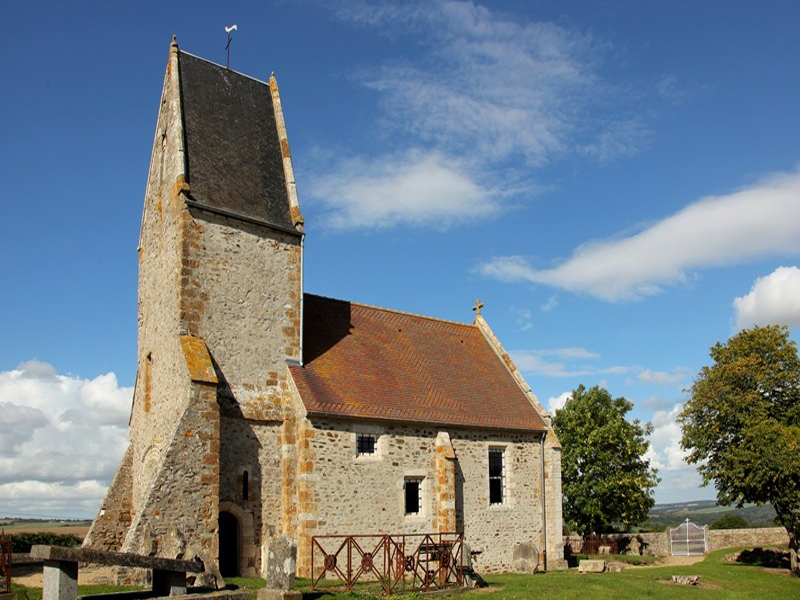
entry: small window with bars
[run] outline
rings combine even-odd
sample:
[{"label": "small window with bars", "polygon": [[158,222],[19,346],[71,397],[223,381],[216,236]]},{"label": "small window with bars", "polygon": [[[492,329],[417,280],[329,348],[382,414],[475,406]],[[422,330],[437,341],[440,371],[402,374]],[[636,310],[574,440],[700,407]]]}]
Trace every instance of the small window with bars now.
[{"label": "small window with bars", "polygon": [[371,434],[356,434],[356,456],[373,456],[376,454],[377,446],[377,439],[375,435]]},{"label": "small window with bars", "polygon": [[422,505],[422,478],[406,478],[404,481],[405,515],[410,516],[420,514]]},{"label": "small window with bars", "polygon": [[489,501],[490,505],[503,504],[505,497],[505,472],[504,449],[489,449]]}]

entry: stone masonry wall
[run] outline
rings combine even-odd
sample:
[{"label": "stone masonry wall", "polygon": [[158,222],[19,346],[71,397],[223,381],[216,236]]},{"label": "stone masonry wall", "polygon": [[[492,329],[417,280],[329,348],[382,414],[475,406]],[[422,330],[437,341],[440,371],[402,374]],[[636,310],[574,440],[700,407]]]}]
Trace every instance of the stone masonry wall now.
[{"label": "stone masonry wall", "polygon": [[138,510],[144,502],[156,474],[162,468],[165,449],[172,440],[175,428],[187,405],[189,393],[185,362],[179,341],[179,321],[181,250],[183,224],[188,215],[181,193],[186,189],[178,71],[177,46],[173,45],[170,54],[158,118],[146,190],[139,247],[138,352],[138,377],[131,420],[131,443],[133,447],[133,510]]},{"label": "stone masonry wall", "polygon": [[[767,528],[734,529],[720,530],[708,530],[707,551],[711,552],[726,548],[783,545],[788,544],[788,534],[785,528],[781,527]],[[644,550],[646,554],[661,556],[669,555],[671,551],[669,542],[668,531],[631,534],[627,533],[615,534],[601,534],[612,539],[625,539],[634,536],[641,537],[647,545]],[[579,553],[582,542],[581,536],[572,536],[563,536],[564,544],[570,546],[573,553]]]},{"label": "stone masonry wall", "polygon": [[145,501],[138,511],[125,539],[122,551],[150,554],[154,551],[159,555],[173,558],[189,548],[201,549],[205,554],[215,557],[218,553],[217,537],[218,527],[220,443],[220,421],[215,384],[192,383],[188,408],[178,422],[174,436],[164,452],[164,461],[149,490]]},{"label": "stone masonry wall", "polygon": [[[261,571],[261,548],[265,537],[281,533],[280,527],[282,501],[280,459],[280,444],[281,422],[262,422],[227,416],[222,417],[221,428],[220,459],[221,463],[220,480],[220,502],[233,504],[249,516],[248,520],[251,524],[252,548],[242,548],[242,559],[239,564],[243,574],[258,575]],[[244,476],[247,472],[247,499],[244,492]],[[244,529],[244,523],[240,522],[240,527]]]},{"label": "stone masonry wall", "polygon": [[719,549],[735,547],[747,547],[781,545],[788,545],[789,540],[788,531],[783,527],[774,527],[770,528],[733,529],[729,530],[708,530],[708,551],[711,552]]},{"label": "stone masonry wall", "polygon": [[181,328],[189,334],[203,339],[222,376],[221,394],[235,400],[236,408],[246,418],[273,421],[283,419],[282,387],[288,374],[285,361],[300,359],[301,276],[302,258],[299,237],[192,208],[193,219],[187,224],[184,240],[186,258],[182,270]]},{"label": "stone masonry wall", "polygon": [[[547,550],[546,561],[546,570],[567,568],[564,558],[562,539],[563,531],[562,504],[563,499],[562,492],[561,469],[561,447],[554,434],[548,433],[545,443],[545,499],[547,516],[546,521]],[[540,552],[544,551],[544,547],[539,547]]]},{"label": "stone masonry wall", "polygon": [[100,509],[82,545],[86,547],[103,550],[114,551],[118,550],[122,544],[133,517],[132,492],[132,468],[133,448],[129,445]]},{"label": "stone masonry wall", "polygon": [[[300,455],[298,461],[298,575],[307,576],[310,571],[310,536],[329,534],[422,533],[436,531],[439,525],[437,499],[444,498],[437,490],[437,460],[444,452],[437,452],[436,442],[440,429],[431,426],[363,424],[315,418],[299,429]],[[455,525],[463,530],[471,548],[484,551],[477,560],[477,568],[484,572],[510,570],[514,545],[529,541],[542,548],[541,465],[539,434],[513,433],[447,429],[455,456]],[[489,506],[488,452],[491,447],[505,450],[505,502]],[[407,477],[422,478],[422,509],[419,515],[405,515],[403,485]],[[356,433],[372,433],[378,437],[376,456],[356,456]],[[445,467],[439,464],[439,476]],[[441,507],[447,513],[448,504]]]}]

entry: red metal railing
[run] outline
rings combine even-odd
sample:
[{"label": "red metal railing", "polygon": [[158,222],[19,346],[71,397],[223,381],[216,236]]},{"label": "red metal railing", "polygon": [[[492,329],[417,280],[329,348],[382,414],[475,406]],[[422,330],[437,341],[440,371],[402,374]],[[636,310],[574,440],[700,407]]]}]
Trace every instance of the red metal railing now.
[{"label": "red metal railing", "polygon": [[356,583],[378,582],[387,596],[399,591],[416,591],[425,592],[463,586],[463,533],[430,533],[424,534],[329,536],[316,536],[312,538],[311,570],[312,574],[312,590],[340,590],[351,591]]}]

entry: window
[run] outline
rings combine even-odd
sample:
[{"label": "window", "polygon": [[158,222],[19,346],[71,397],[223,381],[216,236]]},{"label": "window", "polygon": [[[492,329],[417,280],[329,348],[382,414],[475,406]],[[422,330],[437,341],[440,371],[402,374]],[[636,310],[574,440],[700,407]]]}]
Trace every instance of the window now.
[{"label": "window", "polygon": [[356,439],[356,456],[374,456],[376,453],[376,436],[371,434],[357,434]]},{"label": "window", "polygon": [[489,449],[489,504],[502,504],[504,501],[504,482],[505,478],[504,449]]},{"label": "window", "polygon": [[248,471],[244,470],[242,477],[242,496],[243,500],[249,500],[249,476]]},{"label": "window", "polygon": [[422,503],[421,492],[422,494],[422,479],[418,478],[405,478],[404,483],[405,509],[405,515],[416,515],[420,514]]}]

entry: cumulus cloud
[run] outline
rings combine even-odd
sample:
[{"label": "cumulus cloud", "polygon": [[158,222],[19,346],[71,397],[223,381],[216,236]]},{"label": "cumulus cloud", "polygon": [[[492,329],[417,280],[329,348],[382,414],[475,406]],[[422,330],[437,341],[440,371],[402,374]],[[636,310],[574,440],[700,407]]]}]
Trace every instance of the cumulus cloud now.
[{"label": "cumulus cloud", "polygon": [[566,391],[558,396],[550,397],[547,402],[547,407],[548,411],[552,414],[564,407],[566,403],[571,397],[571,391]]},{"label": "cumulus cloud", "polygon": [[312,170],[311,198],[327,207],[329,224],[339,230],[371,225],[385,227],[399,224],[445,227],[481,216],[500,214],[497,206],[507,204],[509,198],[538,189],[529,171],[568,155],[584,155],[602,161],[637,152],[647,140],[645,129],[626,109],[624,118],[614,118],[610,109],[629,95],[616,93],[597,76],[601,44],[585,34],[546,22],[518,22],[470,1],[425,0],[364,2],[331,0],[323,5],[340,19],[394,37],[414,34],[415,59],[399,58],[366,67],[355,77],[363,86],[378,93],[381,115],[378,122],[413,159],[398,159],[396,153],[356,159],[349,158]]},{"label": "cumulus cloud", "polygon": [[110,373],[90,379],[58,374],[50,364],[30,360],[12,371],[0,372],[0,502],[6,514],[25,516],[93,516],[127,446],[128,438],[128,419],[133,388],[119,386],[114,374]]},{"label": "cumulus cloud", "polygon": [[714,498],[713,490],[698,491],[702,484],[702,480],[695,467],[686,463],[685,459],[688,453],[680,448],[681,429],[676,419],[682,410],[682,404],[676,404],[669,410],[660,410],[655,413],[651,421],[654,427],[654,431],[649,437],[650,446],[645,456],[653,467],[658,468],[658,475],[662,479],[656,491],[657,502],[669,502],[686,501],[687,493],[692,492],[697,499],[708,498]]},{"label": "cumulus cloud", "polygon": [[787,267],[780,267],[768,275],[757,279],[748,294],[736,298],[733,303],[736,314],[736,326],[740,329],[753,325],[783,324],[792,327],[800,327],[800,269],[794,265]]},{"label": "cumulus cloud", "polygon": [[752,186],[724,196],[706,197],[635,234],[618,239],[589,242],[577,248],[570,259],[553,268],[537,269],[527,258],[519,256],[496,257],[479,266],[478,271],[486,276],[505,281],[525,281],[588,294],[607,301],[632,300],[660,292],[664,286],[685,281],[691,270],[732,264],[756,258],[800,252],[800,173],[774,175]]},{"label": "cumulus cloud", "polygon": [[312,184],[310,192],[326,208],[325,220],[329,227],[336,229],[347,229],[359,227],[387,227],[406,224],[444,229],[455,223],[473,220],[499,210],[495,194],[474,181],[459,162],[435,153],[411,152],[403,156],[382,157],[370,160],[356,159],[341,162],[335,171],[317,178]]}]

